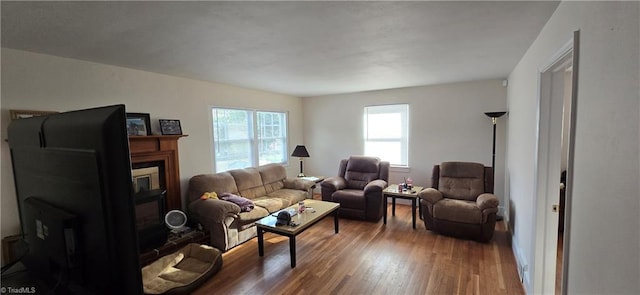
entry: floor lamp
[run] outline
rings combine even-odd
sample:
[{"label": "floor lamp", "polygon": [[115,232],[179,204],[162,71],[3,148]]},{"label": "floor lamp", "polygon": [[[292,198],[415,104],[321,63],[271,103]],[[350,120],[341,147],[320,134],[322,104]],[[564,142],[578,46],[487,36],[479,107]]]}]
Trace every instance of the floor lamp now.
[{"label": "floor lamp", "polygon": [[[495,188],[495,168],[496,146],[496,129],[497,119],[507,113],[505,112],[485,112],[486,113],[484,114],[492,119],[493,131],[493,137],[492,158],[492,177]],[[500,221],[504,218],[498,214],[496,216],[496,220]],[[494,188],[491,189],[494,190]]]}]

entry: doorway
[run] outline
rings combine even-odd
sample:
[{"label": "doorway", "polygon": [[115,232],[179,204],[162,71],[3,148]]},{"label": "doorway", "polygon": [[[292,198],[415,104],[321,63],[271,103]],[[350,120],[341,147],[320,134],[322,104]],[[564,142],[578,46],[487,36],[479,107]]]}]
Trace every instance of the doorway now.
[{"label": "doorway", "polygon": [[533,246],[535,253],[533,275],[533,285],[534,293],[551,294],[566,294],[566,260],[569,240],[569,220],[570,210],[573,146],[572,129],[575,125],[575,111],[577,92],[577,52],[578,32],[574,32],[573,38],[554,55],[547,64],[540,69],[538,123],[538,134],[536,168],[536,232]]}]

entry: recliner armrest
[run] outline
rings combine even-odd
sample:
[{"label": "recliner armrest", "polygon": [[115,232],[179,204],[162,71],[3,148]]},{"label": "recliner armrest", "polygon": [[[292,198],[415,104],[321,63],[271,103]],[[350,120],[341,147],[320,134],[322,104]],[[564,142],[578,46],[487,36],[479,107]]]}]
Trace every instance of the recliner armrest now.
[{"label": "recliner armrest", "polygon": [[434,204],[443,199],[443,196],[441,192],[433,188],[426,188],[418,193],[418,197],[427,202],[431,204]]},{"label": "recliner armrest", "polygon": [[315,186],[315,182],[312,181],[299,178],[294,178],[296,179],[284,179],[284,188],[289,189],[294,189],[298,190],[309,191]]},{"label": "recliner armrest", "polygon": [[491,208],[497,208],[499,204],[499,202],[496,196],[492,194],[488,193],[482,193],[476,200],[476,205],[482,210],[488,209]]},{"label": "recliner armrest", "polygon": [[373,192],[379,192],[381,193],[383,189],[387,187],[387,182],[383,180],[377,179],[370,182],[365,186],[364,190],[364,194],[366,195]]},{"label": "recliner armrest", "polygon": [[195,200],[189,204],[189,213],[198,220],[201,224],[217,223],[221,223],[229,216],[237,216],[241,210],[237,204],[219,199],[208,199],[206,200]]},{"label": "recliner armrest", "polygon": [[321,183],[321,187],[327,189],[334,191],[339,190],[346,188],[347,183],[345,179],[341,177],[331,177],[326,179]]}]

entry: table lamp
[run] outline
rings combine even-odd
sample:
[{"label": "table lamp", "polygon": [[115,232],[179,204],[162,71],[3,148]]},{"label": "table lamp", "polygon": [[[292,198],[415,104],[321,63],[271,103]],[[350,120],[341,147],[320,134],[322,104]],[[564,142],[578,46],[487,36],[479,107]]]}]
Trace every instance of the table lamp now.
[{"label": "table lamp", "polygon": [[299,177],[304,177],[303,168],[303,159],[301,158],[309,157],[309,154],[305,146],[303,145],[297,145],[294,150],[291,156],[300,158],[300,172],[298,176]]}]

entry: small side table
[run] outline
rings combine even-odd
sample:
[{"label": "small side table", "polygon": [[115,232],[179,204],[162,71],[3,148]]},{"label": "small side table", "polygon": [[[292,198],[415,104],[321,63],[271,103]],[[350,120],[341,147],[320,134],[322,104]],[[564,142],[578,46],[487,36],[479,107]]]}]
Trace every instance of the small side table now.
[{"label": "small side table", "polygon": [[174,252],[185,246],[190,243],[210,244],[210,235],[208,231],[193,230],[193,231],[179,235],[170,232],[167,242],[163,245],[157,248],[144,252],[140,254],[140,265],[145,266],[156,260],[161,257]]},{"label": "small side table", "polygon": [[411,190],[403,191],[398,189],[398,184],[392,184],[383,190],[383,200],[384,211],[383,220],[385,225],[387,222],[387,214],[388,198],[391,197],[392,199],[392,216],[395,216],[395,208],[396,198],[411,200],[412,202],[412,221],[413,229],[416,229],[416,211],[418,198],[417,195],[419,192],[423,190],[423,187],[418,186],[414,186]]},{"label": "small side table", "polygon": [[[316,183],[317,184],[323,181],[324,181],[325,177],[323,176],[306,176],[302,177],[299,177],[302,179],[312,181]],[[315,185],[310,189],[312,189],[310,198],[313,199],[313,196],[316,185]]]}]

